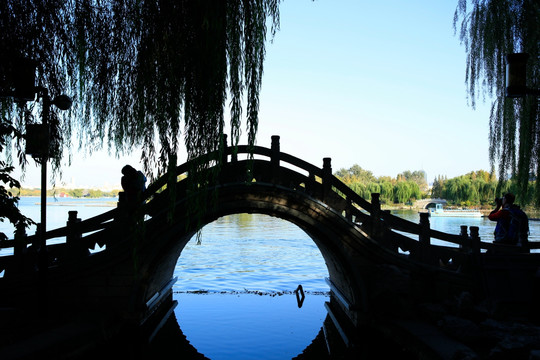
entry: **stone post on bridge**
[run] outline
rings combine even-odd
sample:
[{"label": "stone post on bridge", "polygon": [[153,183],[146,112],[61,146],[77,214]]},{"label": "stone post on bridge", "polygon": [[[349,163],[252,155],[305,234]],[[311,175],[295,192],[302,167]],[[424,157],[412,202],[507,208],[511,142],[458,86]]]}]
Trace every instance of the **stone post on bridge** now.
[{"label": "stone post on bridge", "polygon": [[228,146],[227,142],[228,138],[227,134],[223,133],[222,136],[221,141],[221,146],[219,150],[221,151],[221,160],[222,164],[226,164],[228,162],[227,147]]},{"label": "stone post on bridge", "polygon": [[471,241],[468,234],[468,229],[467,225],[461,225],[460,228],[460,236],[462,240],[460,247],[462,250],[468,253],[471,249]]},{"label": "stone post on bridge", "polygon": [[14,272],[18,272],[23,271],[25,266],[27,254],[28,253],[27,248],[27,236],[25,226],[21,221],[16,226],[14,234],[14,253],[15,261]]},{"label": "stone post on bridge", "polygon": [[480,253],[480,244],[481,240],[479,234],[479,227],[477,226],[470,226],[471,246],[471,251],[473,255],[481,254]]},{"label": "stone post on bridge", "polygon": [[372,212],[371,210],[372,220],[375,222],[380,220],[380,213],[381,209],[380,200],[380,193],[371,193],[371,198]]},{"label": "stone post on bridge", "polygon": [[68,220],[66,224],[67,228],[66,242],[67,254],[68,259],[72,259],[75,258],[89,255],[89,251],[82,238],[82,232],[80,228],[77,228],[77,224],[81,224],[81,219],[77,217],[78,211],[68,211]]},{"label": "stone post on bridge", "polygon": [[371,226],[372,232],[371,236],[377,239],[381,239],[387,247],[393,250],[397,251],[397,249],[392,242],[386,240],[384,236],[384,231],[383,224],[381,218],[381,214],[380,193],[371,193]]},{"label": "stone post on bridge", "polygon": [[469,226],[469,232],[470,234],[468,243],[469,245],[468,253],[469,255],[469,261],[466,262],[463,271],[476,274],[480,274],[481,260],[480,261],[481,247],[481,239],[479,235],[479,226]]},{"label": "stone post on bridge", "polygon": [[32,244],[33,252],[34,250],[37,255],[39,252],[40,244],[39,240],[41,235],[42,229],[41,223],[37,223],[36,225],[36,229],[35,234],[33,238]]},{"label": "stone post on bridge", "polygon": [[345,216],[348,221],[352,222],[353,220],[352,212],[353,208],[352,200],[349,198],[347,198],[347,205],[345,211]]},{"label": "stone post on bridge", "polygon": [[329,194],[330,194],[331,190],[332,171],[331,162],[331,158],[326,157],[328,158],[323,158],[322,180],[323,190],[323,199],[326,199]]},{"label": "stone post on bridge", "polygon": [[271,160],[272,174],[273,182],[274,180],[279,179],[280,157],[280,136],[276,135],[272,135],[274,136],[271,136]]},{"label": "stone post on bridge", "polygon": [[[223,133],[222,136],[222,147],[223,145],[222,154],[222,163],[224,164],[228,162],[228,150],[227,152],[228,144],[228,138],[227,134]],[[231,162],[236,162],[238,161],[237,148],[232,148],[231,155]],[[232,139],[231,141],[231,147],[232,145]]]},{"label": "stone post on bridge", "polygon": [[419,222],[420,227],[419,242],[419,254],[418,259],[424,263],[433,265],[437,262],[432,257],[431,250],[430,235],[430,231],[429,212],[421,212],[420,215],[420,224]]},{"label": "stone post on bridge", "polygon": [[23,256],[26,252],[27,246],[26,242],[27,236],[24,223],[21,222],[17,223],[16,228],[14,234],[14,253],[15,257],[19,258]]}]

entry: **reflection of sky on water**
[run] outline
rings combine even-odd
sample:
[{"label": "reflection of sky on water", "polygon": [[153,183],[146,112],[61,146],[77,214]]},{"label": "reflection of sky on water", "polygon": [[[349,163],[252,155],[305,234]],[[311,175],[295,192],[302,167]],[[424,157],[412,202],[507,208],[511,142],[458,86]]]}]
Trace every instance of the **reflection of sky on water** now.
[{"label": "reflection of sky on water", "polygon": [[295,295],[271,296],[262,296],[250,294],[237,295],[233,294],[175,294],[174,298],[180,302],[175,312],[179,325],[187,339],[200,353],[213,360],[224,359],[290,359],[300,354],[316,337],[326,316],[324,301],[329,301],[328,296],[307,294],[302,308],[298,308]]},{"label": "reflection of sky on water", "polygon": [[240,291],[244,290],[274,292],[293,291],[301,283],[305,291],[329,291],[324,279],[328,274],[325,263],[316,245],[303,231],[293,224],[270,216],[254,214],[240,214],[221,218],[203,228],[200,246],[193,238],[183,251],[178,262],[175,274],[179,278],[173,290],[182,291],[204,290],[219,291]]},{"label": "reflection of sky on water", "polygon": [[[314,242],[300,229],[291,223],[265,215],[255,214],[238,214],[221,218],[203,228],[200,245],[194,237],[185,247],[178,261],[174,275],[179,277],[174,289],[174,298],[180,303],[175,313],[180,327],[190,343],[201,353],[212,359],[285,359],[297,356],[312,342],[320,330],[326,314],[324,302],[329,300],[328,295],[312,294],[317,291],[326,293],[330,290],[324,280],[328,273],[324,260]],[[302,308],[298,308],[296,297],[292,293],[300,283],[307,294]],[[190,294],[185,291],[210,290],[208,294]],[[276,296],[246,293],[246,290],[268,293]],[[285,291],[288,295],[274,295]]]}]

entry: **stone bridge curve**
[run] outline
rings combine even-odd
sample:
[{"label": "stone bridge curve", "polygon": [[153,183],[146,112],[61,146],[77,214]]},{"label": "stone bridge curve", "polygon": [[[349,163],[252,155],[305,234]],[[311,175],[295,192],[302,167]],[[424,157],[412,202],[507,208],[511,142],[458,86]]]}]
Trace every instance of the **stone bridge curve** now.
[{"label": "stone bridge curve", "polygon": [[425,209],[431,204],[439,204],[446,205],[448,200],[437,198],[434,199],[424,199],[418,200],[414,203],[414,207],[416,208]]},{"label": "stone bridge curve", "polygon": [[[374,241],[370,246],[366,244],[373,240],[357,225],[349,221],[339,212],[305,192],[263,181],[250,182],[240,181],[221,184],[205,189],[205,195],[217,195],[215,203],[208,208],[201,219],[196,219],[185,210],[188,203],[188,198],[181,198],[175,203],[176,213],[166,225],[169,209],[162,205],[156,206],[163,209],[146,222],[147,237],[144,241],[146,245],[142,248],[140,262],[142,266],[139,271],[142,280],[139,286],[141,306],[157,292],[173,277],[174,269],[184,247],[200,228],[223,216],[241,213],[257,213],[273,216],[291,222],[303,230],[317,245],[326,263],[330,280],[345,301],[349,317],[355,323],[359,322],[358,310],[362,308],[362,313],[369,311],[369,302],[366,297],[367,293],[362,285],[365,275],[361,269],[366,270],[373,262],[367,258],[372,251],[381,251]],[[234,165],[227,165],[227,172],[236,174],[245,169],[246,163],[239,162]],[[164,204],[168,201],[168,195],[164,193],[161,199],[155,200]]]},{"label": "stone bridge curve", "polygon": [[[417,300],[416,295],[433,297],[433,282],[450,280],[454,283],[460,283],[463,274],[445,272],[402,255],[384,241],[384,235],[377,229],[379,208],[364,200],[336,179],[332,174],[330,159],[324,158],[322,169],[279,151],[278,137],[273,137],[272,149],[256,148],[257,153],[270,159],[238,160],[232,149],[228,149],[212,185],[199,188],[198,193],[188,189],[187,181],[179,181],[173,186],[176,199],[172,207],[169,191],[155,191],[166,182],[156,182],[149,191],[152,195],[144,210],[153,217],[145,222],[146,235],[139,252],[138,283],[134,287],[138,291],[132,295],[135,310],[141,310],[148,301],[154,297],[173,276],[175,265],[186,244],[199,229],[222,216],[239,213],[259,213],[277,217],[295,224],[308,234],[318,247],[328,268],[331,289],[335,299],[335,307],[354,328],[360,328],[374,316],[393,313],[407,313]],[[210,203],[203,216],[197,219],[189,209],[191,196],[200,196],[196,202]],[[448,287],[442,296],[448,296],[455,288]],[[177,169],[177,176],[188,168],[184,166],[183,170]],[[415,294],[410,293],[411,288],[415,288]],[[423,279],[426,273],[430,281]]]}]

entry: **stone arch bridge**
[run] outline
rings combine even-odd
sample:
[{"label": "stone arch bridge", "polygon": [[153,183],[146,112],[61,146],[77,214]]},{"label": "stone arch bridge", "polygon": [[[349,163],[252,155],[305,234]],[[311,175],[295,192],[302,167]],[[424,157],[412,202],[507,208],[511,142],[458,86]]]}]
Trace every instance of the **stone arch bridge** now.
[{"label": "stone arch bridge", "polygon": [[415,208],[426,209],[427,209],[429,205],[434,204],[440,204],[445,205],[447,204],[447,200],[443,199],[435,198],[437,199],[423,199],[415,201],[414,206]]},{"label": "stone arch bridge", "polygon": [[[448,234],[430,229],[427,214],[420,214],[420,223],[409,222],[381,210],[376,193],[369,202],[360,197],[333,175],[330,158],[324,158],[322,168],[280,151],[279,137],[274,136],[271,148],[242,146],[228,147],[177,167],[147,188],[143,206],[131,206],[121,197],[117,208],[94,218],[81,221],[72,216],[67,227],[46,232],[46,240],[65,239],[63,243],[39,249],[39,235],[19,236],[2,244],[3,248],[13,247],[14,254],[0,259],[0,270],[6,270],[0,281],[2,307],[23,306],[36,309],[35,301],[59,318],[78,312],[98,313],[103,322],[119,321],[139,325],[151,323],[158,314],[163,318],[172,311],[171,289],[175,265],[185,245],[201,227],[222,216],[238,213],[261,213],[290,221],[305,231],[319,248],[328,268],[331,299],[327,306],[330,317],[347,349],[360,348],[365,331],[377,331],[391,338],[404,333],[415,337],[413,329],[403,325],[416,318],[418,304],[444,302],[468,292],[477,300],[493,299],[492,304],[503,304],[506,289],[494,290],[488,280],[489,264],[496,262],[496,257],[486,257],[482,250],[493,249],[495,245],[479,241],[477,228],[456,229],[456,234]],[[524,278],[532,287],[538,257],[529,253],[516,255],[529,258],[523,268]],[[418,341],[401,344],[421,352],[429,352],[432,345],[417,337]],[[520,292],[521,310],[525,311],[534,294]],[[189,177],[193,167],[205,164],[196,181]],[[33,247],[42,260],[36,269]],[[88,254],[96,245],[105,246],[105,250]],[[443,246],[432,245],[433,238],[449,245]],[[199,208],[200,204],[209,204],[205,209]],[[493,270],[495,278],[500,273]]]}]

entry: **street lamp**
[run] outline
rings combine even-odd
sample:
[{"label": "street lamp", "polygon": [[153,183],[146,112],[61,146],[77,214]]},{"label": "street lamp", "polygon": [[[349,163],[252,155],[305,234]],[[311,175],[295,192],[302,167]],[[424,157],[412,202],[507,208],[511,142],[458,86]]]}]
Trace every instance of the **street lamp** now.
[{"label": "street lamp", "polygon": [[44,276],[47,267],[46,250],[46,241],[45,237],[46,229],[46,202],[47,180],[47,164],[49,157],[49,121],[50,107],[53,105],[62,110],[68,110],[72,104],[71,98],[66,95],[60,95],[51,100],[47,88],[35,86],[36,61],[24,58],[10,59],[0,64],[0,97],[9,97],[19,102],[36,101],[36,94],[38,95],[37,99],[41,98],[43,106],[42,113],[42,120],[41,124],[27,124],[26,129],[26,154],[31,156],[41,164],[41,222],[39,232],[39,268]]},{"label": "street lamp", "polygon": [[[61,95],[56,97],[51,101],[47,88],[39,87],[35,87],[36,91],[38,95],[38,99],[41,98],[43,103],[42,118],[42,123],[29,125],[27,132],[27,153],[38,159],[41,164],[41,216],[39,254],[39,267],[40,271],[46,271],[47,265],[47,261],[46,240],[45,236],[46,232],[46,203],[47,181],[47,164],[49,156],[49,122],[48,124],[51,104],[62,110],[67,110],[71,107],[72,101],[67,95]],[[28,147],[30,146],[30,153]]]},{"label": "street lamp", "polygon": [[526,70],[529,54],[525,53],[513,53],[506,55],[506,96],[512,98],[523,97],[527,95],[533,95],[540,96],[540,89],[532,89],[527,87],[526,82]]}]

